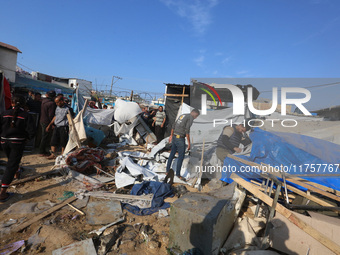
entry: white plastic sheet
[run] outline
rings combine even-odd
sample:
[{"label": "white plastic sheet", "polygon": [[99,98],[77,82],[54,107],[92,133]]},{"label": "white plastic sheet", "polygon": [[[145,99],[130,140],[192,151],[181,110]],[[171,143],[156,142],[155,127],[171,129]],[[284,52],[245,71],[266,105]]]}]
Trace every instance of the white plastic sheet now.
[{"label": "white plastic sheet", "polygon": [[112,122],[113,116],[115,111],[113,110],[115,109],[95,109],[88,107],[87,108],[83,118],[85,118],[87,123],[95,124],[100,125],[110,125]]},{"label": "white plastic sheet", "polygon": [[119,99],[117,99],[115,103],[115,109],[114,107],[115,113],[115,120],[122,124],[136,116],[142,112],[140,107],[137,103],[133,102],[127,102],[123,100]]}]

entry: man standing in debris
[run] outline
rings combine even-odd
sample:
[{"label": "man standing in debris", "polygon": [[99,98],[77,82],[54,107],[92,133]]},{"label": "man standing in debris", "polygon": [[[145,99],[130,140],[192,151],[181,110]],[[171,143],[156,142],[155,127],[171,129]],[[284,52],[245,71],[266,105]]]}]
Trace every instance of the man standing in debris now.
[{"label": "man standing in debris", "polygon": [[246,130],[246,128],[243,123],[239,123],[237,124],[232,126],[228,126],[224,127],[222,132],[218,139],[217,143],[216,154],[217,156],[222,162],[223,163],[228,154],[239,153],[243,151],[239,147],[240,144],[247,145],[251,143],[251,141],[247,135],[245,134]]},{"label": "man standing in debris", "polygon": [[65,103],[63,97],[58,97],[54,100],[57,106],[54,117],[50,123],[47,127],[46,130],[50,130],[54,124],[54,126],[55,126],[53,130],[51,142],[51,155],[46,159],[55,159],[56,157],[56,151],[58,146],[61,146],[62,151],[62,155],[68,141],[68,135],[69,131],[67,115],[70,110],[71,113],[71,108],[66,104]]},{"label": "man standing in debris", "polygon": [[169,139],[170,144],[172,141],[172,146],[170,155],[168,159],[167,166],[166,170],[169,176],[173,175],[173,170],[170,168],[174,157],[177,151],[178,153],[178,159],[176,169],[176,176],[180,178],[181,180],[186,181],[180,174],[181,168],[185,153],[185,137],[187,138],[188,146],[188,150],[190,150],[190,128],[193,123],[193,120],[197,118],[200,114],[197,109],[193,109],[190,114],[183,114],[174,122]]},{"label": "man standing in debris", "polygon": [[50,91],[46,94],[46,98],[42,100],[40,122],[42,130],[40,145],[39,152],[40,150],[40,156],[49,156],[50,154],[46,152],[46,146],[49,146],[51,130],[50,131],[46,131],[46,127],[49,125],[55,114],[56,106],[54,99],[56,96],[56,92],[54,91]]},{"label": "man standing in debris", "polygon": [[157,140],[157,145],[162,139],[163,141],[164,135],[164,128],[166,119],[166,115],[164,111],[163,110],[163,106],[159,106],[158,110],[156,114],[155,119],[152,125],[153,126],[155,127],[155,133]]}]

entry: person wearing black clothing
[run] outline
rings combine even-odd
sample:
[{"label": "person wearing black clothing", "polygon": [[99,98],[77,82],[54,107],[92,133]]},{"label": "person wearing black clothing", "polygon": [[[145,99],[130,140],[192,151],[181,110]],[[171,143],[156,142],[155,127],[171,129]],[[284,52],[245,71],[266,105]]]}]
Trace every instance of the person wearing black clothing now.
[{"label": "person wearing black clothing", "polygon": [[50,135],[52,131],[53,130],[46,130],[46,128],[50,123],[55,115],[56,105],[53,99],[57,96],[56,95],[55,91],[51,91],[46,94],[47,97],[42,101],[41,110],[40,123],[42,130],[42,135],[39,149],[40,155],[41,156],[51,156],[49,155],[51,154],[46,152],[46,147],[50,145],[49,142]]},{"label": "person wearing black clothing", "polygon": [[40,116],[41,110],[41,105],[42,103],[41,98],[41,94],[37,92],[37,93],[34,94],[34,99],[32,100],[27,101],[27,103],[26,103],[30,112],[39,114]]},{"label": "person wearing black clothing", "polygon": [[0,195],[0,202],[5,202],[10,198],[11,194],[7,193],[7,189],[14,178],[15,175],[19,168],[19,166],[23,153],[25,145],[25,142],[33,138],[35,134],[35,129],[34,121],[31,115],[23,109],[25,105],[25,101],[24,97],[20,96],[14,96],[11,102],[13,108],[6,111],[0,116],[0,130],[1,144],[4,151],[8,159],[5,172],[3,176],[2,181]]},{"label": "person wearing black clothing", "polygon": [[243,151],[239,147],[240,144],[246,145],[251,143],[251,141],[247,135],[245,134],[246,130],[246,128],[243,123],[242,123],[232,126],[228,126],[224,127],[222,132],[220,136],[217,141],[216,155],[223,163],[224,161],[228,154],[239,153]]}]

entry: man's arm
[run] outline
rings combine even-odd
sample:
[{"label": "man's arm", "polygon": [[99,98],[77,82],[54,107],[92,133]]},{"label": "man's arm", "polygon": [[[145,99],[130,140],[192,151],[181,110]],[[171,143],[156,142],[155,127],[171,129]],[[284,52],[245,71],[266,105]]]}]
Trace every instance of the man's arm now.
[{"label": "man's arm", "polygon": [[173,137],[174,131],[174,129],[171,129],[171,133],[169,139],[169,143],[171,143]]},{"label": "man's arm", "polygon": [[164,124],[166,120],[166,115],[164,115],[164,117],[163,121],[161,125],[162,129],[164,126]]},{"label": "man's arm", "polygon": [[187,150],[190,150],[191,146],[190,141],[190,134],[186,134],[186,137],[188,142],[188,146]]},{"label": "man's arm", "polygon": [[46,128],[46,132],[49,132],[50,129],[52,125],[53,125],[56,118],[56,116],[54,116],[52,120],[48,126]]}]

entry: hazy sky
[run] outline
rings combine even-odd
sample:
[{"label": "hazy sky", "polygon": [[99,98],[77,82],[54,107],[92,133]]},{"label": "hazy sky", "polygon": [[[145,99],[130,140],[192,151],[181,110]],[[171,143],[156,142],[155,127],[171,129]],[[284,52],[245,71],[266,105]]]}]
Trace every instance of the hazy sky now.
[{"label": "hazy sky", "polygon": [[[11,44],[19,48],[23,53],[18,55],[18,62],[31,69],[56,76],[67,77],[76,77],[90,80],[101,89],[110,84],[112,75],[116,75],[123,78],[114,85],[141,91],[164,92],[164,82],[189,84],[191,77],[238,77],[242,78],[289,77],[340,77],[339,61],[340,57],[340,0],[150,0],[104,0],[94,1],[50,0],[16,0],[11,1],[1,0],[0,41]],[[332,101],[340,101],[340,90],[332,86]],[[326,104],[330,98],[321,98]]]}]

